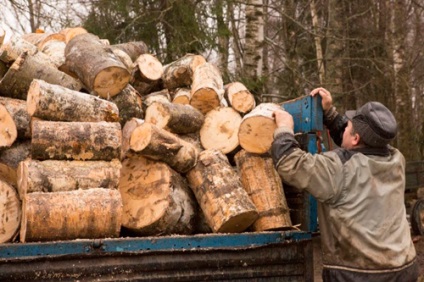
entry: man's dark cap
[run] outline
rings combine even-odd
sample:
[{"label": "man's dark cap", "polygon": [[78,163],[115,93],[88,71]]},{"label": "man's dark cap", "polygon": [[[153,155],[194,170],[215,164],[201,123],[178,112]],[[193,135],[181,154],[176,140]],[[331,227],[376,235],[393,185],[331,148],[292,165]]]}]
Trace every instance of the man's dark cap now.
[{"label": "man's dark cap", "polygon": [[397,123],[394,116],[391,111],[382,104],[378,102],[368,102],[355,111],[347,111],[345,114],[348,119],[352,122],[354,130],[357,132],[366,145],[373,147],[384,147],[393,139],[394,139],[397,133]]}]

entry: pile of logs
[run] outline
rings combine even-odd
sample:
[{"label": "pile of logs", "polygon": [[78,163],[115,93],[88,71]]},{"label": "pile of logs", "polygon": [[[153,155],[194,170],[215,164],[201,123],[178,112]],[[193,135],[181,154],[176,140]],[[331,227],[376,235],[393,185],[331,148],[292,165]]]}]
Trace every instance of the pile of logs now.
[{"label": "pile of logs", "polygon": [[256,106],[254,97],[241,82],[231,82],[224,85],[220,70],[201,55],[189,54],[164,66],[149,50],[142,41],[112,45],[81,27],[63,29],[57,33],[34,33],[21,36],[11,36],[9,41],[3,43],[4,33],[0,28],[0,202],[0,243],[18,240],[22,242],[118,237],[124,233],[139,236],[153,236],[169,234],[191,234],[209,232],[234,232],[291,229],[292,226],[281,180],[274,168],[268,152],[272,143],[275,124],[271,112],[280,105],[263,103]]}]

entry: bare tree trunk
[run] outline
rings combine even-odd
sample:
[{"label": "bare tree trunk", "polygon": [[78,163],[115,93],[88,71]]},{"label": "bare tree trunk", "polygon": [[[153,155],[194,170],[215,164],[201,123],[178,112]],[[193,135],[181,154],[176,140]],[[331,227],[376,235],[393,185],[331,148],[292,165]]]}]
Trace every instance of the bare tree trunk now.
[{"label": "bare tree trunk", "polygon": [[410,96],[408,63],[406,60],[405,50],[406,40],[406,33],[403,31],[406,29],[407,17],[407,4],[402,1],[390,1],[392,14],[391,21],[391,32],[392,36],[391,41],[392,58],[393,60],[394,88],[395,114],[398,125],[397,146],[402,152],[406,159],[412,160],[416,158],[418,150],[413,136],[415,129],[415,125],[413,122],[411,101]]},{"label": "bare tree trunk", "polygon": [[321,43],[321,37],[319,33],[319,28],[318,17],[316,9],[315,0],[311,0],[310,3],[310,7],[312,22],[312,24],[314,32],[315,46],[317,61],[317,65],[319,76],[319,80],[320,84],[322,84],[325,76],[325,72],[323,58],[323,53]]},{"label": "bare tree trunk", "polygon": [[251,78],[255,80],[262,76],[263,56],[262,52],[263,48],[264,34],[263,7],[263,0],[248,0],[246,6],[246,36],[244,59],[244,70],[247,75]]}]

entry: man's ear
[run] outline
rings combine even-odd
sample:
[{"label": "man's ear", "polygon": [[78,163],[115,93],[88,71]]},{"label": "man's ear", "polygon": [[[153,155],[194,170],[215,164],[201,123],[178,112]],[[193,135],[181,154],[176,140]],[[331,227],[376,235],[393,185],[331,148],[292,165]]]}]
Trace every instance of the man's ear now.
[{"label": "man's ear", "polygon": [[352,138],[352,145],[356,146],[356,145],[360,144],[361,137],[360,137],[358,133],[355,133],[354,136],[354,138]]}]

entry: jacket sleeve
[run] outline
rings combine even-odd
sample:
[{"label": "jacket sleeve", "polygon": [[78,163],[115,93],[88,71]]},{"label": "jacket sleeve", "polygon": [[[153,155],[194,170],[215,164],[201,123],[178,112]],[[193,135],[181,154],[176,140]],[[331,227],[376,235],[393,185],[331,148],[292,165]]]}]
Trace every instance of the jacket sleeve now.
[{"label": "jacket sleeve", "polygon": [[283,182],[299,189],[305,189],[317,199],[322,202],[333,203],[341,196],[343,187],[343,165],[336,153],[330,152],[323,154],[317,154],[313,155],[300,149],[298,144],[294,137],[293,133],[284,128],[277,128],[274,134],[274,139],[271,150],[271,154],[277,171],[282,178]]},{"label": "jacket sleeve", "polygon": [[329,129],[330,135],[334,142],[337,146],[341,146],[342,142],[343,136],[344,131],[347,125],[347,119],[346,117],[341,115],[337,112],[335,107],[333,106],[328,110],[324,112],[324,125]]}]

